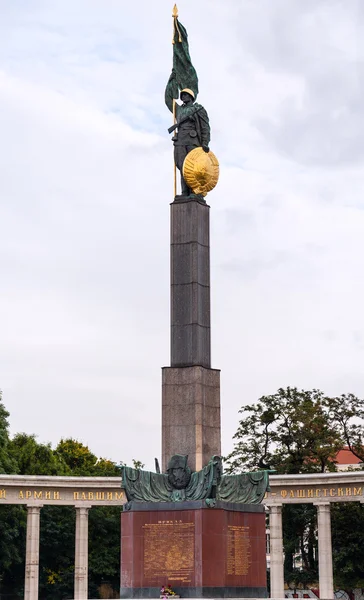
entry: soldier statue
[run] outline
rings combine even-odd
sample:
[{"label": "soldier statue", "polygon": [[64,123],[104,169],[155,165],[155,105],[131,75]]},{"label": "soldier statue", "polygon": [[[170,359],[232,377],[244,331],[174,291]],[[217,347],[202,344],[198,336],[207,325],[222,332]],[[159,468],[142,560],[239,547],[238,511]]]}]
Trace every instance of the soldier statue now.
[{"label": "soldier statue", "polygon": [[[175,103],[175,110],[176,124],[169,129],[169,132],[175,131],[173,138],[175,163],[181,174],[181,197],[190,197],[196,196],[188,186],[183,176],[182,169],[184,161],[188,153],[195,148],[200,147],[207,153],[209,152],[210,134],[210,130],[209,119],[206,111],[203,106],[195,102],[195,94],[193,90],[188,88],[183,88],[180,93],[180,98],[182,105]],[[173,104],[177,85],[175,68],[172,72],[168,81],[165,92],[165,102],[170,111],[173,112]]]}]

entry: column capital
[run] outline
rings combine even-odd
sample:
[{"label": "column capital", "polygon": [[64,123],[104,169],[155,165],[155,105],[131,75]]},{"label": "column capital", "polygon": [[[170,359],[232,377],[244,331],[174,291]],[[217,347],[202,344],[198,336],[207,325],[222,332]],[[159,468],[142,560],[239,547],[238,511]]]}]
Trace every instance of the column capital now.
[{"label": "column capital", "polygon": [[330,511],[330,507],[331,503],[329,502],[315,502],[313,503],[316,507],[318,507],[316,508],[322,512],[326,511]]},{"label": "column capital", "polygon": [[266,506],[269,510],[272,514],[273,513],[277,514],[281,512],[283,504],[282,503],[276,504],[266,504]]},{"label": "column capital", "polygon": [[84,504],[79,506],[78,505],[74,505],[76,510],[83,511],[85,512],[92,508],[92,506],[91,504],[87,504],[87,505]]},{"label": "column capital", "polygon": [[36,504],[38,505],[31,504],[27,504],[26,506],[28,511],[30,512],[37,513],[42,507],[43,509],[43,504]]}]

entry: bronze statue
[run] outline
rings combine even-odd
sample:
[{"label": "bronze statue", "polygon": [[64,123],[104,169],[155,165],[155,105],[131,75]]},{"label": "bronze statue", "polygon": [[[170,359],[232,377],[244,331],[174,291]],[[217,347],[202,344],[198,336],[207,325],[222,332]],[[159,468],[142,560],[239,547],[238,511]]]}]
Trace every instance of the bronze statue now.
[{"label": "bronze statue", "polygon": [[[175,130],[173,138],[175,163],[181,174],[181,192],[184,197],[191,196],[193,192],[184,179],[182,170],[184,161],[188,153],[195,148],[200,147],[207,153],[209,152],[210,132],[210,128],[209,119],[206,111],[203,106],[195,102],[195,95],[192,89],[186,88],[180,92],[180,98],[183,104],[181,105],[175,103],[175,109],[176,125],[169,129]],[[173,92],[176,82],[176,71],[173,69],[167,85],[165,93],[165,101],[168,108],[173,113],[173,106],[174,102]]]},{"label": "bronze statue", "polygon": [[207,465],[200,471],[192,473],[187,464],[188,455],[174,455],[169,461],[166,474],[138,470],[130,467],[122,466],[122,487],[125,491],[128,502],[125,509],[131,508],[130,502],[176,502],[205,500],[208,506],[214,506],[217,500],[248,504],[260,503],[269,487],[269,471],[263,471],[227,476],[223,475],[222,460],[220,456],[213,456]]},{"label": "bronze statue", "polygon": [[[175,6],[173,12],[173,67],[165,91],[165,103],[174,116],[174,124],[168,129],[169,133],[175,132],[173,136],[175,168],[177,167],[181,174],[181,196],[176,196],[176,180],[175,184],[175,195],[177,200],[198,198],[200,201],[216,185],[219,174],[219,166],[216,157],[209,149],[210,137],[210,125],[208,115],[204,107],[196,102],[198,91],[198,77],[190,58],[187,31],[178,19],[177,7]],[[182,101],[181,105],[176,102],[178,98]]]}]

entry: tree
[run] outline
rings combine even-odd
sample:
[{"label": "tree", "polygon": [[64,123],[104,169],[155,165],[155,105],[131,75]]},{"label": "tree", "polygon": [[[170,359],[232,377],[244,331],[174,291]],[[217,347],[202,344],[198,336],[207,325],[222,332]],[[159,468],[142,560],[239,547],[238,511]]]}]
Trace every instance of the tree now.
[{"label": "tree", "polygon": [[27,514],[26,507],[17,505],[3,505],[0,509],[0,573],[1,589],[2,593],[8,592],[12,594],[14,598],[23,598],[24,592],[25,553],[26,535],[26,524]]},{"label": "tree", "polygon": [[99,458],[90,451],[89,447],[78,441],[71,438],[66,439],[61,439],[55,450],[55,454],[66,464],[72,475],[89,476],[120,476],[120,466],[116,465],[113,461],[103,458]]},{"label": "tree", "polygon": [[227,471],[231,473],[258,468],[273,468],[279,473],[322,472],[328,469],[334,470],[336,454],[343,444],[343,438],[336,422],[331,423],[328,417],[324,394],[318,390],[306,391],[288,387],[279,389],[276,394],[262,397],[254,404],[242,407],[239,412],[243,415],[233,439],[236,440],[233,451],[227,456]]},{"label": "tree", "polygon": [[[282,516],[283,518],[283,543],[285,552],[284,559],[284,574],[286,582],[296,588],[308,581],[313,581],[317,578],[318,572],[318,566],[316,558],[317,554],[317,539],[315,534],[316,528],[316,507],[310,504],[291,505],[287,504],[283,506]],[[295,567],[295,554],[300,554],[302,561],[302,570]]]},{"label": "tree", "polygon": [[40,598],[43,600],[60,600],[73,597],[74,579],[75,537],[75,509],[71,506],[43,506],[41,513],[40,542],[40,579],[39,586]]},{"label": "tree", "polygon": [[[54,450],[51,445],[38,442],[35,435],[18,433],[11,439],[9,435],[8,413],[2,403],[0,393],[0,472],[28,475],[114,476],[120,476],[120,466],[105,458],[99,458],[85,445],[75,439],[62,439]],[[74,571],[75,515],[74,507],[43,506],[41,513],[40,540],[40,578],[39,593],[41,600],[61,600],[66,597],[73,597]],[[118,588],[120,567],[120,507],[98,507],[90,510],[90,541],[89,568],[90,586],[94,597],[98,597],[98,588],[106,578],[108,587]],[[1,593],[7,593],[14,598],[23,598],[24,592],[26,518],[26,508],[22,506],[6,506],[0,506],[0,575],[2,583]]]},{"label": "tree", "polygon": [[8,420],[9,414],[2,402],[2,393],[0,389],[0,474],[9,474],[17,472],[17,466],[15,462],[9,455],[8,449],[9,443],[9,424]]},{"label": "tree", "polygon": [[53,450],[50,444],[44,444],[37,442],[35,435],[29,435],[25,433],[17,433],[10,441],[8,447],[9,453],[17,464],[17,468],[18,474],[37,475],[65,475],[70,474],[70,469],[62,457]]},{"label": "tree", "polygon": [[65,462],[72,473],[74,475],[90,476],[94,474],[95,466],[97,462],[97,457],[91,452],[89,448],[79,441],[70,438],[68,439],[61,439],[56,448],[55,451],[60,458]]},{"label": "tree", "polygon": [[[4,589],[10,581],[15,594],[18,590],[20,595],[22,588],[18,577],[19,573],[24,574],[25,537],[26,523],[26,510],[21,506],[10,506],[1,506],[0,517],[0,580]],[[2,395],[0,390],[0,474],[16,474],[18,469],[16,461],[9,451],[9,424],[8,420],[9,414],[2,402]]]},{"label": "tree", "polygon": [[325,406],[330,420],[339,430],[344,443],[346,444],[352,453],[364,463],[364,399],[360,399],[352,394],[344,394],[338,397],[330,398],[325,398]]},{"label": "tree", "polygon": [[364,588],[364,506],[360,503],[354,503],[339,503],[331,504],[332,536],[332,540],[334,571],[334,578],[336,586],[340,589]]},{"label": "tree", "polygon": [[95,598],[100,587],[104,584],[109,584],[114,591],[119,590],[120,584],[120,521],[121,507],[114,506],[94,507],[89,512],[89,569],[90,585],[89,594],[90,598]]},{"label": "tree", "polygon": [[[260,397],[257,403],[240,408],[242,416],[235,437],[234,449],[226,459],[228,473],[272,467],[279,473],[292,473],[323,472],[336,469],[335,459],[338,451],[346,445],[364,463],[364,401],[351,394],[330,398],[318,390],[307,391],[289,387],[279,390],[275,395]],[[292,586],[304,585],[317,579],[317,565],[315,560],[317,544],[316,533],[316,511],[314,505],[283,505],[283,526],[285,557],[285,579]],[[337,585],[347,588],[364,585],[364,577],[361,566],[364,562],[364,512],[361,504],[339,504],[332,509],[333,553],[335,581]],[[294,555],[298,552],[302,555],[303,571],[296,569],[294,563]]]}]

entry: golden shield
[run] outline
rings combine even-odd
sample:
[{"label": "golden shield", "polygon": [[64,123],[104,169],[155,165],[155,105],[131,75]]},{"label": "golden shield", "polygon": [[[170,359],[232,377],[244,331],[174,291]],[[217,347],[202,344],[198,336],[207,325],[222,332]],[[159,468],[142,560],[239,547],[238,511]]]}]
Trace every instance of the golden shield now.
[{"label": "golden shield", "polygon": [[195,194],[199,194],[204,196],[216,186],[219,176],[219,163],[214,153],[210,151],[207,154],[201,147],[197,147],[188,153],[184,161],[182,170],[183,176],[187,184]]}]

